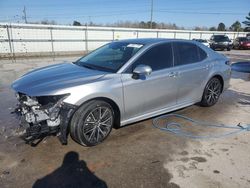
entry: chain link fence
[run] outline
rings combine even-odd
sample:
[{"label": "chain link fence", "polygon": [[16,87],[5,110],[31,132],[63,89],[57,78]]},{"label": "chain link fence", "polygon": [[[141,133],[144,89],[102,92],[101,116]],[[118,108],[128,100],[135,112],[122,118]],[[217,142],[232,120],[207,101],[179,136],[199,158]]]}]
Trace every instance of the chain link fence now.
[{"label": "chain link fence", "polygon": [[60,55],[81,55],[89,51],[93,50],[110,41],[133,38],[171,38],[188,39],[190,40],[194,38],[199,39],[209,39],[214,34],[224,34],[228,35],[230,39],[234,39],[239,36],[246,36],[246,33],[242,32],[229,32],[207,31],[169,30],[147,29],[124,28],[106,27],[71,26],[49,25],[20,24],[0,23],[0,58],[10,58],[15,59],[21,57],[30,57],[47,56],[54,57]]}]

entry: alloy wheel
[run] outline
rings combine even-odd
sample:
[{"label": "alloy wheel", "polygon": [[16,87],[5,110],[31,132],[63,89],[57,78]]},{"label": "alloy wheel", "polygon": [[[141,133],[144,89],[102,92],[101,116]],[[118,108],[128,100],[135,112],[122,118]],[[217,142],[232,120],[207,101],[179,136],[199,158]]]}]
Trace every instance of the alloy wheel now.
[{"label": "alloy wheel", "polygon": [[83,133],[85,138],[88,142],[93,144],[101,142],[109,133],[112,128],[113,122],[113,116],[112,112],[108,107],[100,106],[99,106],[90,111],[86,118],[84,122],[83,129]]},{"label": "alloy wheel", "polygon": [[216,103],[221,93],[221,84],[219,80],[217,79],[212,79],[209,83],[207,88],[207,92],[205,96],[206,99],[208,104],[210,105]]}]

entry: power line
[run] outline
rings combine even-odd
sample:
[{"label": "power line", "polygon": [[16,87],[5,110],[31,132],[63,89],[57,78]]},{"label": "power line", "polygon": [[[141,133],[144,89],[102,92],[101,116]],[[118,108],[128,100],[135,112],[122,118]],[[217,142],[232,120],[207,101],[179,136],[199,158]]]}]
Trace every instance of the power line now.
[{"label": "power line", "polygon": [[160,9],[155,12],[158,12],[168,13],[179,14],[198,14],[213,15],[245,15],[244,13],[236,12],[207,12],[191,11],[177,11],[169,9],[170,10],[166,9]]},{"label": "power line", "polygon": [[[139,10],[141,11],[135,10],[130,10],[125,11],[113,11],[112,13],[108,12],[103,12],[100,14],[93,15],[89,14],[88,15],[76,14],[56,14],[43,16],[37,15],[35,15],[27,17],[27,16],[28,15],[24,14],[23,18],[26,24],[28,22],[27,19],[28,18],[32,18],[34,19],[36,17],[36,19],[47,18],[51,18],[55,19],[62,18],[69,18],[76,19],[76,17],[81,18],[87,18],[92,17],[90,18],[101,17],[106,17],[120,15],[128,15],[139,14],[143,14],[147,12],[146,10]],[[245,15],[244,13],[234,12],[205,12],[187,11],[177,11],[169,9],[158,9],[160,10],[155,10],[153,11],[157,13],[172,14],[189,14],[208,15]],[[0,16],[0,18],[3,18],[4,20],[4,16]],[[41,18],[37,18],[37,17],[39,17]],[[151,19],[150,23],[152,21]]]},{"label": "power line", "polygon": [[[82,15],[84,14],[73,14],[67,15],[63,14],[59,14],[47,15],[43,17],[50,18],[58,18],[60,15],[60,18],[64,18],[67,17],[71,18],[78,17],[97,17],[108,16],[123,15],[140,14],[146,13],[148,11],[146,10],[139,10],[141,11],[135,10],[128,10],[124,11],[114,11],[110,13],[110,11],[108,12],[101,12],[101,14],[92,15],[90,14]],[[213,15],[245,15],[244,13],[232,12],[231,13],[227,12],[207,12],[183,11],[177,11],[162,9],[158,10],[154,10],[154,12],[160,13],[173,14],[194,14]],[[37,18],[37,15],[35,15],[32,17],[36,16]],[[152,22],[152,19],[151,20]]]},{"label": "power line", "polygon": [[46,16],[35,15],[31,16],[34,18],[40,16],[38,17],[49,18],[70,18],[74,19],[76,17],[86,17],[84,18],[94,17],[111,16],[122,15],[139,14],[143,14],[149,11],[145,10],[141,10],[139,11],[133,10],[128,10],[126,11],[113,11],[112,13],[108,12],[98,12],[101,14],[90,15],[92,14],[84,14],[86,15],[80,14],[67,14],[69,15],[62,14],[44,15]]},{"label": "power line", "polygon": [[[140,14],[144,14],[149,11],[147,10],[124,10],[110,11],[98,12],[98,14],[94,14],[92,11],[92,13],[83,15],[83,14],[65,14],[60,13],[43,16],[41,15],[35,15],[27,17],[26,12],[26,8],[24,5],[22,20],[23,18],[26,24],[28,22],[26,18],[39,19],[44,18],[48,19],[49,18],[53,19],[66,18],[76,19],[81,18],[87,18],[92,17],[90,18],[101,17],[108,17],[120,15],[127,15]],[[175,14],[188,14],[207,15],[245,15],[244,13],[236,12],[214,12],[204,11],[206,12],[200,11],[187,11],[180,9],[160,9],[154,10],[153,7],[153,0],[151,0],[152,4],[151,5],[150,27],[153,27],[151,25],[153,21],[153,13]],[[4,16],[0,16],[0,18],[4,18]],[[11,19],[9,20],[13,20],[15,19]],[[5,19],[8,20],[10,19]]]}]

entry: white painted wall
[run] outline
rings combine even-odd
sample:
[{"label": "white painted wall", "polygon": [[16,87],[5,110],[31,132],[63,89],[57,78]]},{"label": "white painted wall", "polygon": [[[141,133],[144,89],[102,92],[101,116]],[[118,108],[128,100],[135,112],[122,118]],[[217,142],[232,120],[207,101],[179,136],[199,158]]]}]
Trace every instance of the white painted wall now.
[{"label": "white painted wall", "polygon": [[209,39],[214,34],[227,34],[231,40],[239,36],[244,36],[247,34],[243,32],[228,32],[206,31],[172,30],[145,29],[127,28],[103,27],[70,26],[48,25],[19,24],[0,23],[0,56],[10,56],[14,53],[18,55],[19,54],[39,53],[48,52],[56,53],[65,52],[69,53],[74,52],[78,52],[91,51],[108,42],[115,40],[134,38],[170,38],[189,39],[198,38]]}]

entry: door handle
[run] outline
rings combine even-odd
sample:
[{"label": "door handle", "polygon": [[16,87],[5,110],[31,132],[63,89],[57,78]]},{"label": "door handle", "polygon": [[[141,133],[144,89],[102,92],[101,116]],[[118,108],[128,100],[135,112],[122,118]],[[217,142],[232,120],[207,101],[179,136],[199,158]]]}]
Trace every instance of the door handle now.
[{"label": "door handle", "polygon": [[210,65],[206,65],[202,68],[207,69],[208,69],[212,66]]},{"label": "door handle", "polygon": [[179,74],[176,72],[170,72],[168,76],[171,77],[175,77]]}]

